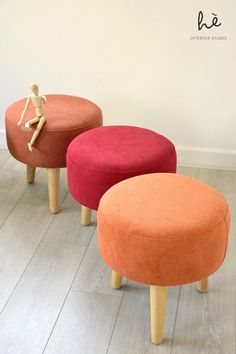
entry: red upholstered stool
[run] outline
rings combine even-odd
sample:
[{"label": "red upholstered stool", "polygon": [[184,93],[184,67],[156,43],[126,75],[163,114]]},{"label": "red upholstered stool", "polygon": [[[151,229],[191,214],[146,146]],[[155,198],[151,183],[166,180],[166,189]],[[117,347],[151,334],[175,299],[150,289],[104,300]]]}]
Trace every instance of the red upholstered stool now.
[{"label": "red upholstered stool", "polygon": [[[32,126],[33,131],[27,132],[21,129],[17,124],[25,105],[25,99],[20,100],[10,106],[6,112],[6,126],[7,142],[10,153],[18,160],[27,165],[27,181],[30,183],[34,182],[35,168],[40,167],[47,168],[48,174],[49,203],[51,212],[56,213],[59,209],[59,184],[60,168],[66,167],[66,153],[69,143],[78,135],[90,129],[98,127],[102,125],[102,113],[99,107],[93,103],[85,99],[73,96],[63,95],[46,95],[47,100],[44,106],[46,121],[33,147],[33,152],[29,151],[27,144],[30,140],[36,126]],[[26,120],[30,119],[36,115],[32,106],[27,113]]]},{"label": "red upholstered stool", "polygon": [[207,292],[207,278],[218,269],[224,260],[227,246],[230,215],[226,201],[217,191],[203,183],[192,178],[175,174],[156,173],[136,177],[120,182],[108,190],[101,199],[98,211],[98,237],[100,253],[103,259],[113,269],[112,288],[120,288],[123,275],[135,281],[150,285],[151,337],[153,343],[158,344],[162,342],[167,298],[167,287],[171,286],[197,282],[198,291]]},{"label": "red upholstered stool", "polygon": [[86,225],[90,223],[91,213],[91,209],[97,210],[99,202],[102,196],[110,187],[119,182],[128,178],[143,174],[155,172],[176,172],[176,154],[174,145],[165,137],[147,129],[130,126],[107,126],[94,129],[79,136],[72,141],[68,148],[67,155],[67,169],[69,189],[74,198],[82,205],[82,224]]}]

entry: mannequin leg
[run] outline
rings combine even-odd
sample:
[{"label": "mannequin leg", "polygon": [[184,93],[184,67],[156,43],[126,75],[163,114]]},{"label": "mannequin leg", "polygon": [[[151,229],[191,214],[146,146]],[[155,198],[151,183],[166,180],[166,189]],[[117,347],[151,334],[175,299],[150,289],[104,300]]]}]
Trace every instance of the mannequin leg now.
[{"label": "mannequin leg", "polygon": [[39,118],[37,117],[35,117],[33,118],[27,122],[25,123],[24,127],[27,129],[29,129],[31,125],[35,124],[35,123],[39,122]]},{"label": "mannequin leg", "polygon": [[29,143],[28,142],[28,147],[31,152],[32,152],[32,146],[35,142],[44,124],[46,120],[44,116],[43,115],[40,119],[36,129]]}]

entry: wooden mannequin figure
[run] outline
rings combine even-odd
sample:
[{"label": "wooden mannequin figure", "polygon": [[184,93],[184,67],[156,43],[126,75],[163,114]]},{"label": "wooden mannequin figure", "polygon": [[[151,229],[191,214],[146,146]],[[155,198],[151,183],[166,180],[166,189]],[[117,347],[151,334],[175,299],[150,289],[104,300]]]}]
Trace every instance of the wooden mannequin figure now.
[{"label": "wooden mannequin figure", "polygon": [[25,124],[23,128],[24,129],[30,130],[32,124],[38,123],[37,127],[30,141],[27,145],[28,145],[28,149],[32,152],[32,146],[35,142],[46,120],[44,110],[43,112],[42,106],[46,101],[46,97],[44,96],[40,96],[39,93],[39,89],[37,85],[36,84],[32,84],[31,89],[34,95],[28,96],[24,109],[20,118],[20,119],[17,124],[21,125],[29,108],[31,101],[35,109],[35,112],[36,116],[27,122]]}]

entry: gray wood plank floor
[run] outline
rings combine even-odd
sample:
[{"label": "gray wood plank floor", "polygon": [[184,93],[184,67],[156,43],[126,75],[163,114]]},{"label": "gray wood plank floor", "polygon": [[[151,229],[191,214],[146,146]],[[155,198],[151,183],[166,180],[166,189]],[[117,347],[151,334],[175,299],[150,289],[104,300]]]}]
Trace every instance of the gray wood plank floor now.
[{"label": "gray wood plank floor", "polygon": [[81,208],[68,193],[65,169],[61,174],[61,213],[52,216],[48,210],[46,171],[38,168],[35,184],[28,186],[25,180],[25,166],[12,158],[4,148],[0,152],[0,354],[35,354],[39,353],[88,354],[213,354],[236,354],[236,330],[236,171],[228,171],[187,167],[178,167],[178,173],[195,177],[211,185],[222,193],[228,202],[231,210],[232,224],[228,252],[225,263],[209,280],[209,294],[199,294],[193,284],[170,288],[168,294],[167,314],[164,343],[158,347],[150,343],[149,301],[149,287],[123,279],[123,288],[117,291],[110,289],[110,271],[99,257],[96,238],[96,213],[92,213],[92,224],[87,227],[80,226]]}]

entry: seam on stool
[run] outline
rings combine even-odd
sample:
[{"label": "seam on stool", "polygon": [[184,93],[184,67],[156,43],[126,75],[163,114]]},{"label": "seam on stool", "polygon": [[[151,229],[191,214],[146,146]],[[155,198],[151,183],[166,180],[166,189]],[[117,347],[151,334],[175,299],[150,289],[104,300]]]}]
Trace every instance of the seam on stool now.
[{"label": "seam on stool", "polygon": [[[169,239],[161,238],[157,238],[141,236],[136,236],[135,234],[131,237],[134,237],[138,239],[142,239],[154,241],[159,242],[167,242],[180,241],[192,239],[196,239],[196,237],[200,238],[207,234],[211,234],[216,228],[222,224],[222,222],[225,222],[226,216],[228,212],[228,206],[225,214],[221,221],[215,226],[212,229],[201,234],[197,234],[188,236],[181,237],[181,238],[177,236],[176,238],[171,238],[173,239],[167,238]],[[103,211],[102,213],[100,209],[99,211],[104,217]]]},{"label": "seam on stool", "polygon": [[225,259],[228,246],[229,233],[229,229],[226,222],[226,216],[224,220],[224,221],[227,232],[227,234],[225,242],[225,250],[223,258],[223,262],[224,260]]},{"label": "seam on stool", "polygon": [[[107,171],[101,170],[95,170],[89,169],[83,165],[81,164],[80,166],[79,164],[69,157],[68,160],[74,164],[79,168],[82,168],[87,171],[91,172],[95,172],[109,174],[114,174],[114,172]],[[134,173],[141,173],[141,172],[145,174],[146,173],[150,173],[150,170],[139,170],[137,171],[133,171],[119,172],[115,172],[115,174],[120,175]],[[157,172],[156,173],[169,173],[168,172],[163,172],[165,171],[161,172]],[[170,173],[177,174],[173,172],[172,172]],[[155,171],[152,172],[154,173],[156,172]]]},{"label": "seam on stool", "polygon": [[[98,119],[97,119],[91,123],[87,125],[82,126],[74,128],[61,130],[49,129],[46,128],[46,124],[47,122],[45,123],[45,127],[44,131],[51,132],[58,132],[58,133],[70,131],[75,131],[79,129],[83,129],[89,127],[89,126],[93,126],[93,124],[98,122],[100,120]],[[7,122],[13,125],[16,123],[12,122],[9,121]],[[98,126],[101,127],[103,126]]]},{"label": "seam on stool", "polygon": [[60,132],[73,131],[79,129],[83,129],[88,127],[92,125],[100,120],[98,117],[96,120],[95,120],[91,123],[87,125],[82,126],[74,128],[62,130],[46,129],[46,125],[45,128],[46,131],[55,132]]}]

